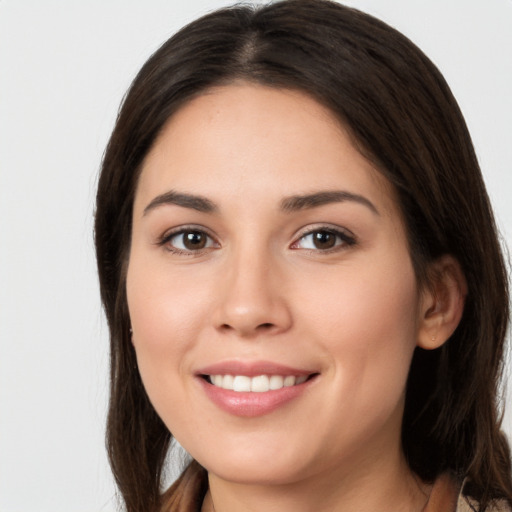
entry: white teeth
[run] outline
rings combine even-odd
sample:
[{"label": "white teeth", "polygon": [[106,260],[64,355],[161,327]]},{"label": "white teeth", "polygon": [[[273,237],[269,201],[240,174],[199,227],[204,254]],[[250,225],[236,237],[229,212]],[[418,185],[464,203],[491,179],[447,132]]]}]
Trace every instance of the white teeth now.
[{"label": "white teeth", "polygon": [[289,387],[295,385],[296,378],[293,376],[286,376],[284,379],[284,385],[285,387]]},{"label": "white teeth", "polygon": [[211,378],[213,384],[218,387],[222,387],[223,385],[223,379],[222,375],[215,375]]},{"label": "white teeth", "polygon": [[236,376],[234,377],[233,386],[233,390],[235,391],[242,392],[246,392],[251,391],[251,378],[246,376]]},{"label": "white teeth", "polygon": [[224,375],[223,378],[222,382],[221,387],[228,390],[233,390],[234,377],[231,375]]},{"label": "white teeth", "polygon": [[282,376],[276,375],[272,375],[270,378],[269,386],[271,390],[276,390],[282,388],[284,384],[284,379]]},{"label": "white teeth", "polygon": [[307,380],[308,376],[304,375],[298,376],[262,375],[251,377],[240,375],[235,376],[231,375],[210,375],[210,382],[217,387],[238,392],[266,392],[270,390],[277,390],[286,387],[302,384]]},{"label": "white teeth", "polygon": [[269,377],[265,375],[260,375],[262,376],[258,376],[251,379],[251,391],[256,392],[264,392],[269,391]]}]

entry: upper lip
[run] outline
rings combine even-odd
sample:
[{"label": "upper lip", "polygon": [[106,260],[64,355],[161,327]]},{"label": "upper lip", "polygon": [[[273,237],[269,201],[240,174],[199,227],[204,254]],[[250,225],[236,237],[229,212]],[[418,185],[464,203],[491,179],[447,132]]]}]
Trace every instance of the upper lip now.
[{"label": "upper lip", "polygon": [[212,364],[199,369],[196,373],[199,375],[242,375],[252,377],[263,375],[298,376],[307,375],[318,372],[302,368],[296,368],[270,361],[250,361],[228,360]]}]

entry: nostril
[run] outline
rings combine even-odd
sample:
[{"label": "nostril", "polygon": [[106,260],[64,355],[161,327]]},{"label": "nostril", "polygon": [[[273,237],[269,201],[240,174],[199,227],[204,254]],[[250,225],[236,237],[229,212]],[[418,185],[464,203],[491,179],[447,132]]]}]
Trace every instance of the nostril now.
[{"label": "nostril", "polygon": [[[270,329],[274,327],[274,323],[266,322],[268,323],[264,323],[257,325],[256,329],[266,330]],[[232,325],[225,323],[220,326],[220,328],[226,330],[231,330],[235,328]]]}]

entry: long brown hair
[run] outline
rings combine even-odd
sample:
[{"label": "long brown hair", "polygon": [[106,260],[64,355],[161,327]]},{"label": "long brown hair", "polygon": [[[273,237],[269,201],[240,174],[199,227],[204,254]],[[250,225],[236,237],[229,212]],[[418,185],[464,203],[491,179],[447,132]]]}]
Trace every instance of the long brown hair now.
[{"label": "long brown hair", "polygon": [[445,253],[457,258],[467,279],[468,292],[462,321],[450,340],[435,351],[415,350],[408,382],[402,432],[403,451],[413,472],[429,482],[445,470],[468,479],[468,492],[480,501],[483,510],[492,499],[503,498],[512,503],[511,467],[507,442],[500,432],[498,395],[509,309],[507,277],[489,201],[467,127],[456,102],[441,74],[423,53],[403,35],[373,17],[327,0],[287,0],[260,7],[238,6],[218,10],[186,26],[162,46],[141,69],[124,100],[103,160],[97,195],[95,238],[102,298],[111,334],[111,389],[107,431],[107,444],[112,468],[128,512],[155,511],[160,507],[162,471],[171,436],[151,405],[139,377],[130,336],[124,277],[130,248],[132,206],[141,164],[166,121],[186,102],[213,86],[243,80],[274,87],[302,90],[329,108],[349,130],[358,148],[394,185],[406,223],[412,259],[419,282],[428,284],[427,264]]}]

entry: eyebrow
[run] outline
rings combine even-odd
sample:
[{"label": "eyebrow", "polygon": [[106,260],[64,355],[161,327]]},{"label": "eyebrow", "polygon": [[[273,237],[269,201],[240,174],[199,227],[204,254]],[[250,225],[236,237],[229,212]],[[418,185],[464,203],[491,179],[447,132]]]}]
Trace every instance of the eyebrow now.
[{"label": "eyebrow", "polygon": [[372,202],[363,196],[346,191],[339,190],[335,191],[325,191],[304,195],[297,195],[286,198],[281,202],[281,209],[286,212],[293,212],[301,210],[313,208],[332,203],[346,202],[348,201],[358,203],[367,207],[376,215],[380,215],[380,213]]},{"label": "eyebrow", "polygon": [[184,193],[181,193],[171,190],[154,198],[144,209],[143,215],[147,215],[152,210],[163,205],[175,205],[205,213],[212,213],[218,211],[218,207],[213,202],[206,198],[201,196]]},{"label": "eyebrow", "polygon": [[[346,201],[355,202],[365,206],[376,215],[380,215],[379,212],[372,202],[363,196],[346,191],[339,190],[335,191],[322,191],[314,193],[302,195],[296,195],[286,198],[281,201],[281,210],[287,213],[313,208],[333,203],[348,202]],[[219,211],[219,207],[212,201],[202,196],[178,192],[171,190],[154,198],[145,208],[143,214],[145,216],[152,210],[163,205],[175,205],[195,210],[204,213],[214,213]]]}]

